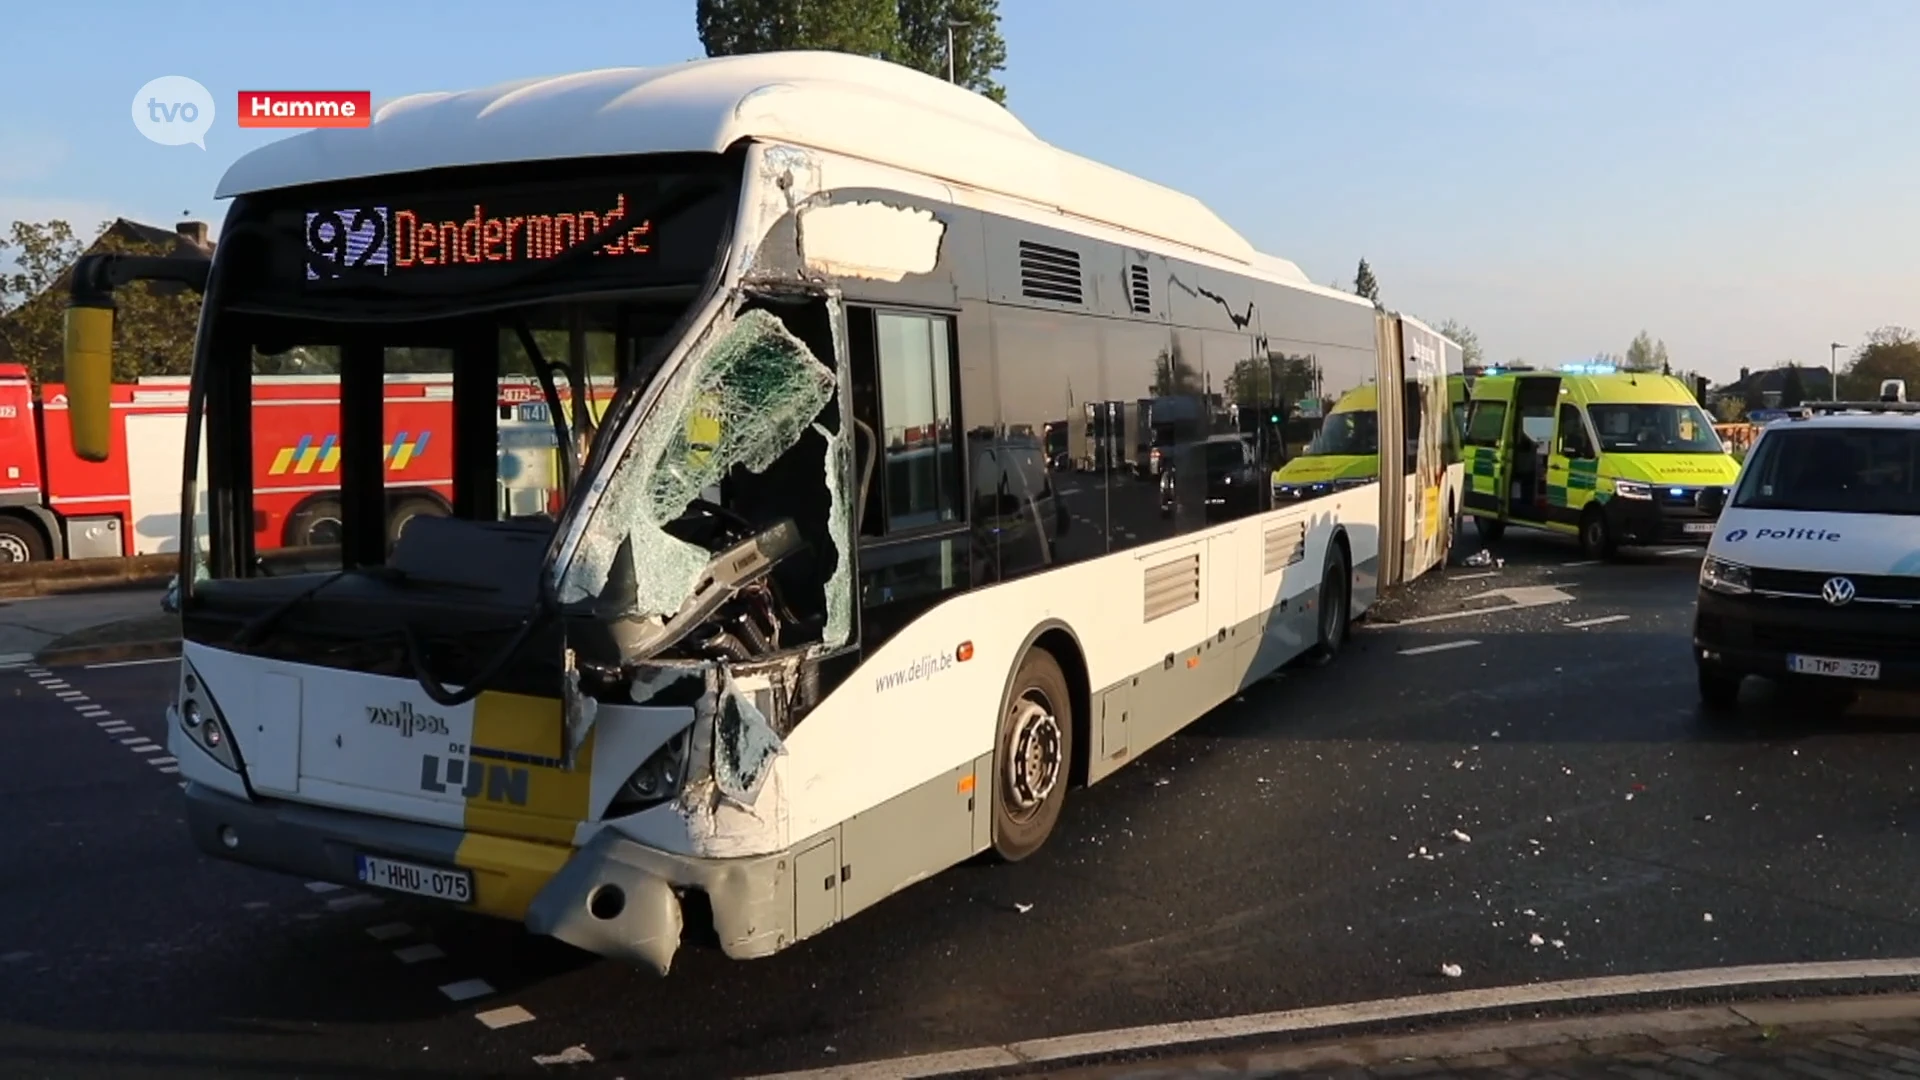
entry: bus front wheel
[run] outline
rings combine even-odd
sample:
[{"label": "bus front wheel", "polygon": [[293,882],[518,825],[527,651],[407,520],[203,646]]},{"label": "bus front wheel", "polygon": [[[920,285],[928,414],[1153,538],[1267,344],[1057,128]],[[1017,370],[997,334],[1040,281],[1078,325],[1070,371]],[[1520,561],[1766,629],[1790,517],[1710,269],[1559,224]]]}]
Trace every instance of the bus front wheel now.
[{"label": "bus front wheel", "polygon": [[1053,830],[1064,806],[1072,762],[1074,725],[1069,685],[1056,659],[1042,648],[1028,651],[1017,671],[998,727],[992,789],[992,852],[1006,862],[1021,861],[1040,849]]}]

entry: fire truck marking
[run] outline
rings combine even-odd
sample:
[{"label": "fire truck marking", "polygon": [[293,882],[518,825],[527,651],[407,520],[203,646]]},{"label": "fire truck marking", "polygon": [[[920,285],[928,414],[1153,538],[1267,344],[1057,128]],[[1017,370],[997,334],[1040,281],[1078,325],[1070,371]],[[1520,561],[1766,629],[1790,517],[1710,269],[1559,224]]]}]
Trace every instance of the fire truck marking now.
[{"label": "fire truck marking", "polygon": [[[316,447],[312,435],[303,436],[297,446],[280,448],[267,472],[276,477],[291,472],[297,475],[313,472],[316,467],[320,474],[330,474],[338,470],[340,451],[337,434],[330,434]],[[424,454],[431,432],[423,431],[409,442],[408,432],[399,432],[396,441],[383,445],[383,455],[390,469],[399,471]]]}]

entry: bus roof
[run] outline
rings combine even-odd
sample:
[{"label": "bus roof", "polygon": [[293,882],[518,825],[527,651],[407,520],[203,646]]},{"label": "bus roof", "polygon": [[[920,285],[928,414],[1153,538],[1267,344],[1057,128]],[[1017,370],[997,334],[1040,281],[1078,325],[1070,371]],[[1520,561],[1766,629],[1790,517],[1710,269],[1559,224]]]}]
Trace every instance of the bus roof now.
[{"label": "bus roof", "polygon": [[1049,145],[1007,110],[977,93],[897,64],[836,52],[792,51],[703,59],[650,68],[619,68],[513,81],[479,89],[409,95],[379,105],[368,128],[317,129],[253,150],[231,165],[215,190],[218,198],[309,184],[454,167],[588,157],[681,152],[722,152],[749,138],[836,152],[1051,207],[1068,214],[1205,251],[1292,283],[1313,284],[1291,261],[1257,253],[1247,240],[1196,198]]}]

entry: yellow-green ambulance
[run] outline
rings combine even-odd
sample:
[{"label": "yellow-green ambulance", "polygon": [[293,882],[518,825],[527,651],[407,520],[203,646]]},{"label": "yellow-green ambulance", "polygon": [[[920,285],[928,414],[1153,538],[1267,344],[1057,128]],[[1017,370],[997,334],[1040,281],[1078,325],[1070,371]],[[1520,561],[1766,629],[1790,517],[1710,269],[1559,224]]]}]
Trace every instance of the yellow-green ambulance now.
[{"label": "yellow-green ambulance", "polygon": [[1733,485],[1741,466],[1720,442],[1709,418],[1680,379],[1658,373],[1618,372],[1603,364],[1579,364],[1557,370],[1484,374],[1473,383],[1464,439],[1467,480],[1463,512],[1472,517],[1484,541],[1496,541],[1510,524],[1575,535],[1587,557],[1606,558],[1622,545],[1706,543],[1712,536],[1715,519],[1700,507],[1701,491]]}]

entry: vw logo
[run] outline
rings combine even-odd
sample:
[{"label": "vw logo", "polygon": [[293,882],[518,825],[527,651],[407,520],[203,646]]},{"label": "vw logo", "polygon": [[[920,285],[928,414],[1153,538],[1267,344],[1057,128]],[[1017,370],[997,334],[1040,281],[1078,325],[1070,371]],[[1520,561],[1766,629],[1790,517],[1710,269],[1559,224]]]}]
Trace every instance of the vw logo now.
[{"label": "vw logo", "polygon": [[1831,606],[1843,606],[1854,599],[1856,592],[1854,584],[1849,578],[1836,576],[1829,579],[1823,584],[1821,596]]}]

